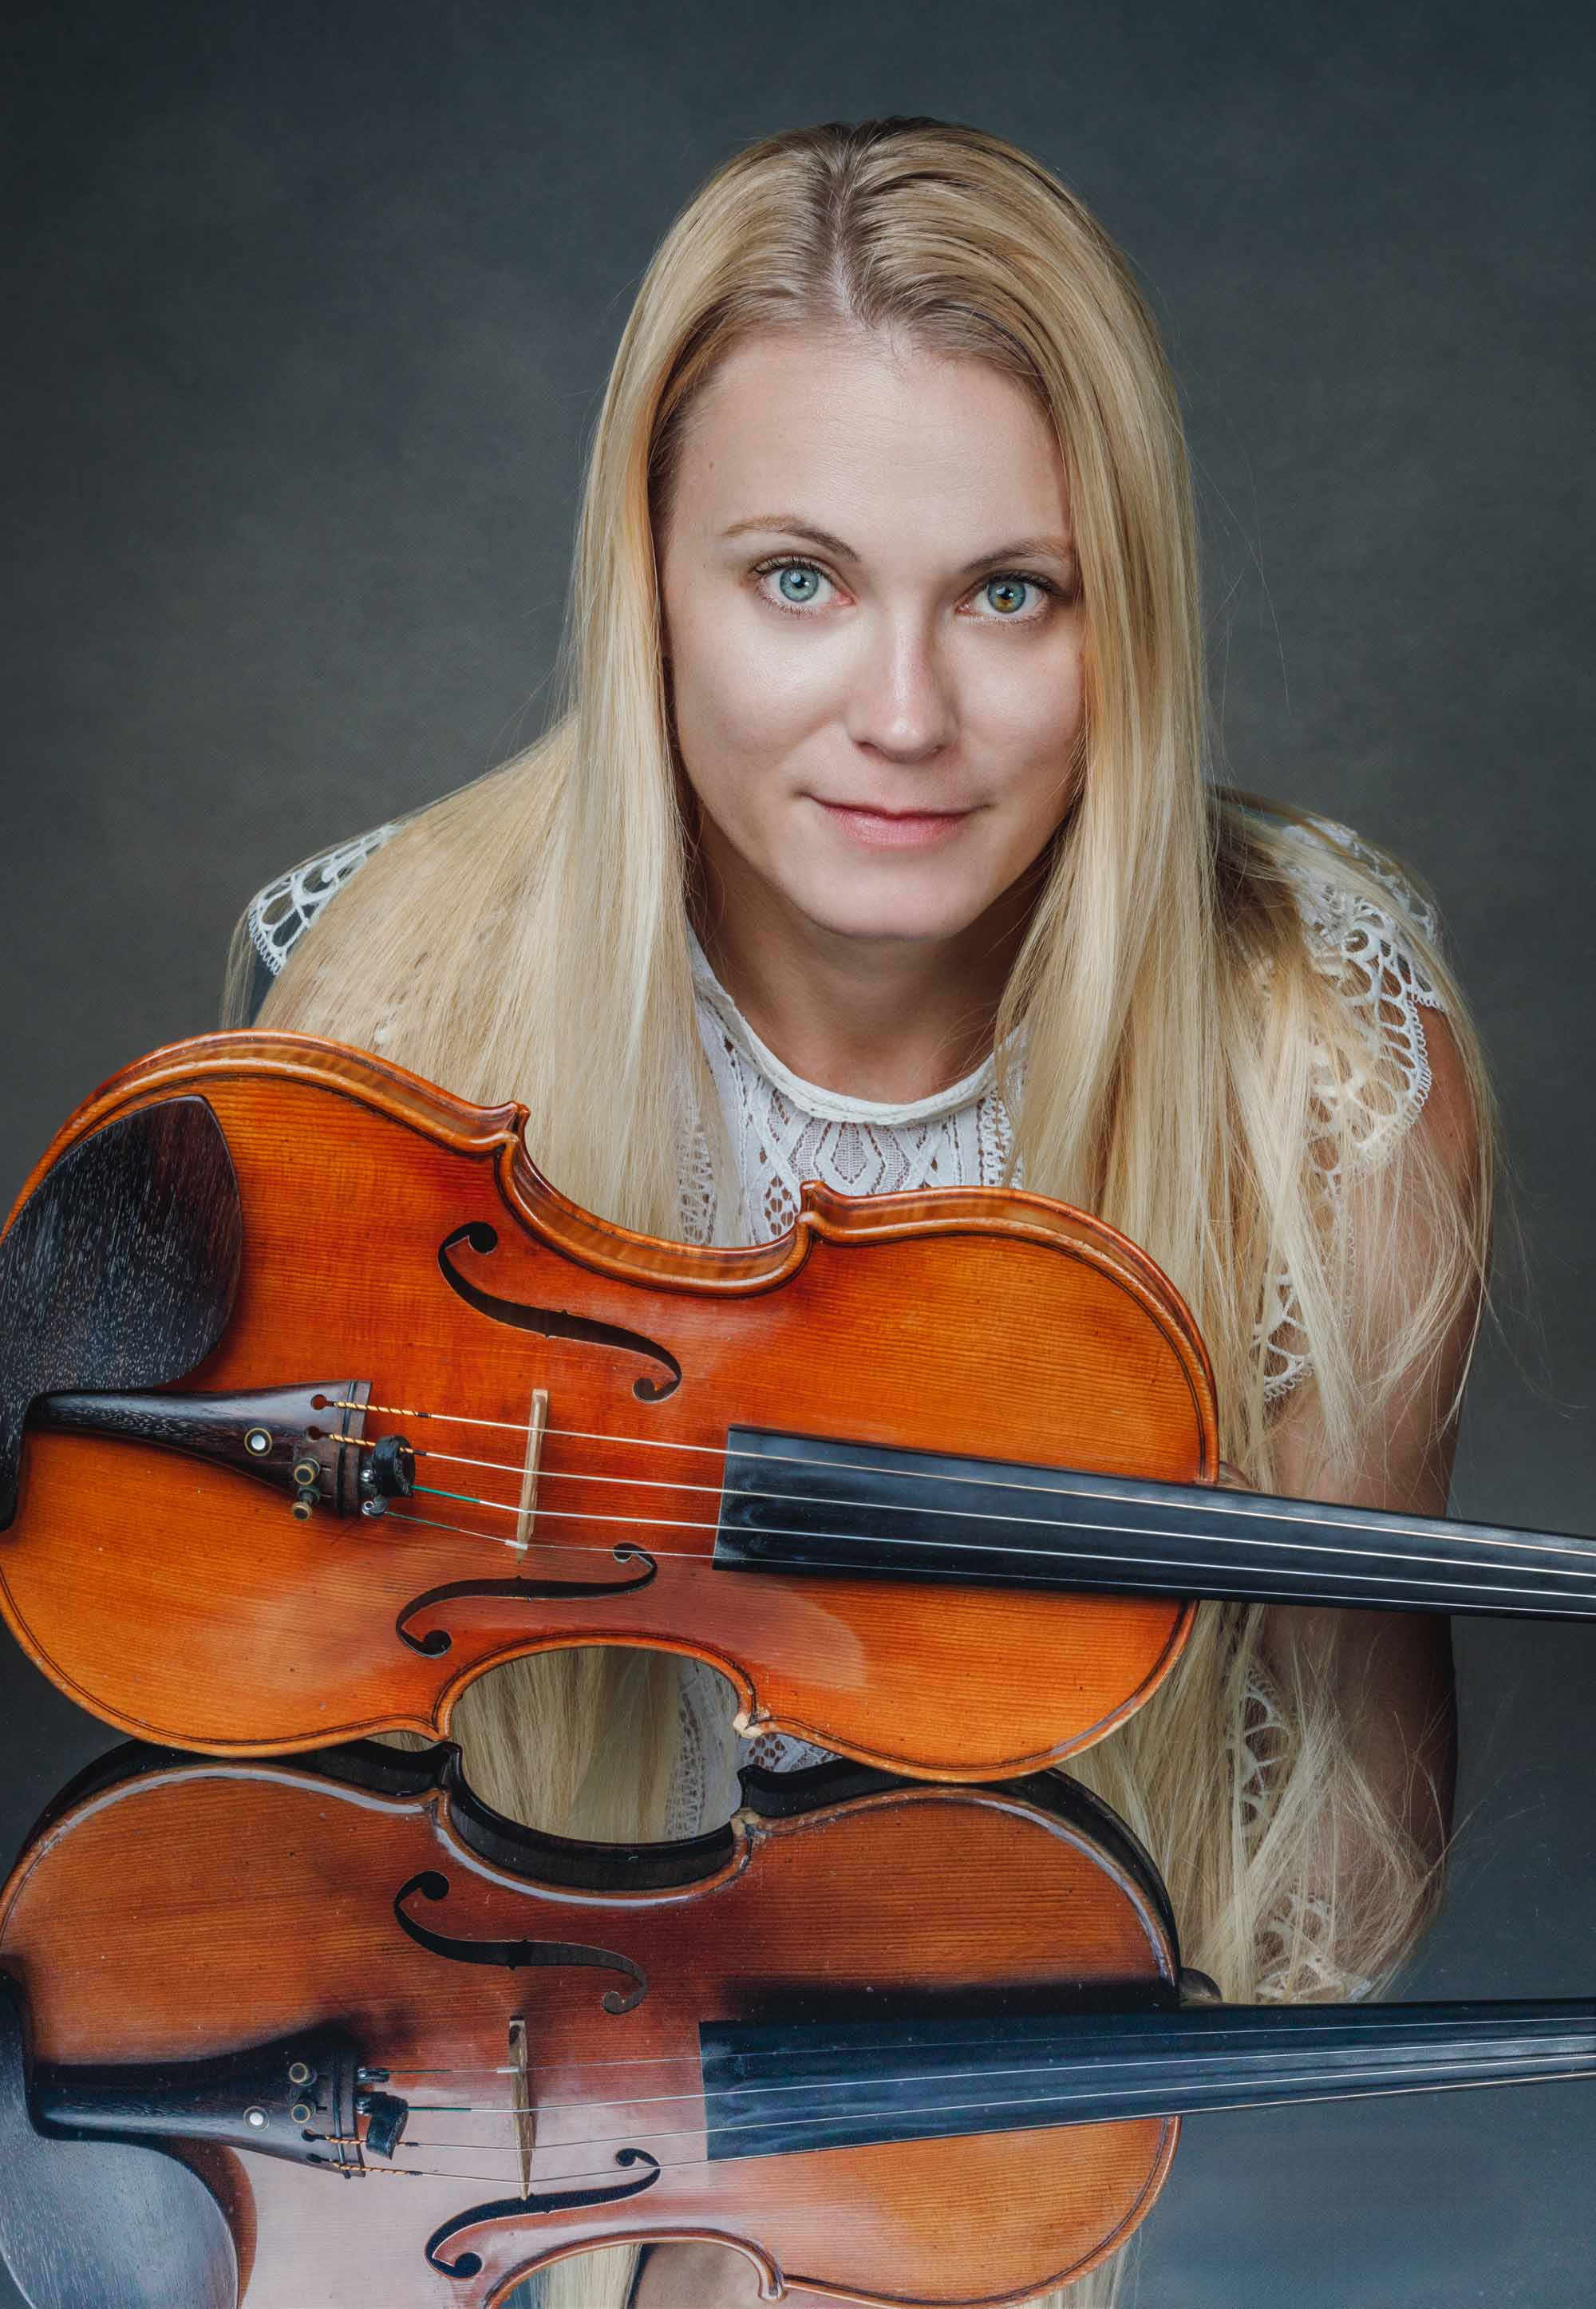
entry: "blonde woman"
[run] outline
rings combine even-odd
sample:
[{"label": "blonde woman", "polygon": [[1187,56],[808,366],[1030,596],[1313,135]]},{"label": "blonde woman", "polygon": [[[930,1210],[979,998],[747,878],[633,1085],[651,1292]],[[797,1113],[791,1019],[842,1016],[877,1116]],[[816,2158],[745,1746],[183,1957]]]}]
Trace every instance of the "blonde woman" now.
[{"label": "blonde woman", "polygon": [[[785,1226],[804,1177],[850,1191],[1014,1180],[1104,1215],[1152,1252],[1192,1303],[1218,1367],[1226,1453],[1244,1481],[1314,1497],[1440,1513],[1485,1263],[1490,1210],[1490,1111],[1478,1048],[1425,907],[1391,865],[1344,831],[1208,786],[1193,517],[1176,399],[1153,325],[1122,257],[1078,203],[1024,153],[969,128],[899,120],[772,137],[728,162],[677,218],[645,276],[616,359],[592,452],[571,592],[566,703],[540,743],[479,784],[289,874],[254,902],[239,944],[236,1016],[269,984],[263,1017],[367,1046],[473,1097],[525,1101],[532,1153],[559,1187],[616,1221],[692,1241],[765,1238]],[[1453,1697],[1445,1623],[1430,1619],[1206,1607],[1183,1664],[1147,1708],[1078,1764],[1148,1842],[1169,1881],[1189,1955],[1233,1996],[1346,1996],[1381,1979],[1407,1948],[1432,1902],[1450,1806]],[[668,1659],[590,1651],[515,1664],[479,1683],[455,1718],[478,1786],[522,1817],[602,1834],[681,1831],[734,1803],[727,1685]],[[733,2255],[677,2245],[648,2254],[634,2291],[645,2309],[752,2299],[750,2270]],[[625,2297],[634,2256],[612,2253],[550,2271],[546,2298],[592,2306]],[[1107,2298],[1106,2273],[1067,2296]]]}]

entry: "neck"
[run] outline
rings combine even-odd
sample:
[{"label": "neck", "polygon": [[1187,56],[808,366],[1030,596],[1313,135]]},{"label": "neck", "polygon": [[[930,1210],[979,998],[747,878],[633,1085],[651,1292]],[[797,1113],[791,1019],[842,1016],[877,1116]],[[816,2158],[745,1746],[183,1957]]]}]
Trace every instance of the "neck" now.
[{"label": "neck", "polygon": [[728,1431],[728,1459],[713,1557],[719,1569],[956,1580],[972,1585],[1517,1616],[1596,1618],[1596,1541],[1191,1484],[1169,1483],[732,1427]]},{"label": "neck", "polygon": [[760,1040],[798,1077],[843,1096],[902,1104],[933,1095],[975,1070],[992,1049],[998,1010],[1035,899],[1031,885],[1010,890],[966,929],[947,938],[876,938],[833,932],[800,912],[779,890],[756,875],[706,826],[693,905],[694,926],[712,967]]},{"label": "neck", "polygon": [[1124,2119],[1596,2076],[1596,2004],[1573,2001],[1557,2003],[1225,2007],[1039,2017],[1014,2023],[929,2019],[921,2022],[700,2027],[711,2159]]}]

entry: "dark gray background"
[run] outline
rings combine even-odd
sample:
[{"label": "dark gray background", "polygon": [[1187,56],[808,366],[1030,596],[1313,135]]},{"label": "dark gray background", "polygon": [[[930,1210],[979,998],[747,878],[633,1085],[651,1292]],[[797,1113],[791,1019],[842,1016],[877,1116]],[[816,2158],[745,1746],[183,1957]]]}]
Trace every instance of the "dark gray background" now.
[{"label": "dark gray background", "polygon": [[[581,451],[632,290],[670,214],[729,149],[783,125],[899,109],[969,118],[1029,146],[1079,188],[1134,255],[1164,321],[1186,393],[1206,526],[1215,688],[1229,775],[1341,816],[1404,854],[1433,881],[1497,1073],[1527,1250],[1474,1383],[1455,1497],[1459,1513],[1549,1527],[1593,1529],[1590,997],[1591,175],[1584,11],[1042,5],[743,8],[203,7],[25,9],[13,39],[5,425],[4,1080],[0,1184],[8,1197],[70,1106],[121,1062],[212,1021],[228,928],[254,887],[302,854],[460,783],[535,728],[558,624]],[[1592,2087],[1195,2121],[1144,2243],[1146,2309],[1564,2304],[1590,2298]],[[1449,1904],[1409,1984],[1430,1994],[1591,1993],[1596,1839],[1591,1643],[1575,1631],[1484,1625],[1461,1632],[1464,1813]],[[1,1641],[6,1848],[68,1772],[109,1743]]]}]

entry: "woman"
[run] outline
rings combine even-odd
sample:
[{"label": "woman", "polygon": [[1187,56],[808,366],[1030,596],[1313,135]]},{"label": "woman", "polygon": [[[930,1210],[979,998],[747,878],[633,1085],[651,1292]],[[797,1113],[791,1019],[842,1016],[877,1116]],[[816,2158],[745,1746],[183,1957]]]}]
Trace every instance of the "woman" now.
[{"label": "woman", "polygon": [[[251,910],[239,962],[275,979],[262,1016],[368,1046],[469,1095],[527,1103],[531,1148],[556,1185],[609,1217],[660,1233],[729,1241],[778,1232],[804,1175],[855,1189],[1013,1179],[1102,1214],[1152,1251],[1191,1302],[1217,1365],[1225,1452],[1242,1481],[1309,1496],[1440,1513],[1485,1261],[1490,1207],[1490,1112],[1478,1048],[1425,912],[1390,868],[1346,834],[1206,787],[1201,644],[1188,479],[1171,380],[1125,262],[1079,204],[1024,154],[971,130],[906,120],[798,132],[751,147],[711,179],[666,237],[628,321],[599,423],[575,558],[565,711],[530,753],[477,785],[274,885]],[[1205,1606],[1181,1667],[1133,1721],[1078,1763],[1147,1841],[1169,1878],[1188,1954],[1233,1996],[1357,1994],[1395,1964],[1431,1902],[1451,1801],[1452,1677],[1444,1621]],[[455,1718],[478,1785],[508,1810],[600,1834],[656,1834],[730,1803],[723,1683],[662,1659],[590,1652],[515,1665],[479,1682]],[[752,2298],[734,2257],[675,2246],[647,2257],[639,2304]],[[598,2304],[625,2274],[588,2261],[551,2274],[548,2298]]]}]

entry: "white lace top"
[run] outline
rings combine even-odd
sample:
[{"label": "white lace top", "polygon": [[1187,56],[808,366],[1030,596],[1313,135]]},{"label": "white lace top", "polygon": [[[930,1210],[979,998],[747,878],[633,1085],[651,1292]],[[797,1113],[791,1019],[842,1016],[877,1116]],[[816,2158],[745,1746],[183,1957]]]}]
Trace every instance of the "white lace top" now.
[{"label": "white lace top", "polygon": [[[1009,1117],[996,1093],[992,1057],[955,1085],[904,1105],[854,1100],[798,1078],[756,1037],[694,940],[692,953],[698,1025],[732,1148],[743,1205],[735,1233],[744,1240],[768,1241],[792,1224],[803,1182],[813,1178],[844,1194],[1003,1182],[1013,1141]],[[1316,964],[1336,983],[1363,1024],[1370,1060],[1363,1074],[1321,1085],[1323,1097],[1358,1100],[1362,1109],[1359,1144],[1373,1160],[1413,1120],[1431,1085],[1421,1013],[1440,1000],[1415,959],[1407,933],[1416,921],[1434,939],[1434,914],[1343,826],[1324,819],[1285,831],[1301,857],[1293,886]],[[702,1663],[687,1663],[682,1678],[681,1763],[670,1808],[669,1833],[686,1835],[728,1818],[738,1803],[736,1768],[749,1760],[783,1770],[824,1760],[824,1751],[767,1731],[741,1751],[731,1729],[732,1687]],[[388,825],[296,868],[258,894],[246,916],[262,995],[311,920],[395,829]],[[1293,1319],[1290,1278],[1281,1276],[1259,1324],[1259,1345],[1268,1358],[1266,1393],[1280,1396],[1298,1383],[1308,1366]],[[701,1137],[683,1164],[681,1231],[687,1241],[710,1241],[717,1218],[707,1143]],[[1279,1719],[1272,1694],[1256,1690],[1244,1787],[1255,1808],[1264,1801],[1270,1725]],[[1324,872],[1326,845],[1344,848],[1390,895],[1388,907],[1345,891]],[[1281,1925],[1282,1949],[1290,1941],[1300,1973],[1304,1938],[1312,1941],[1312,1918]]]}]

